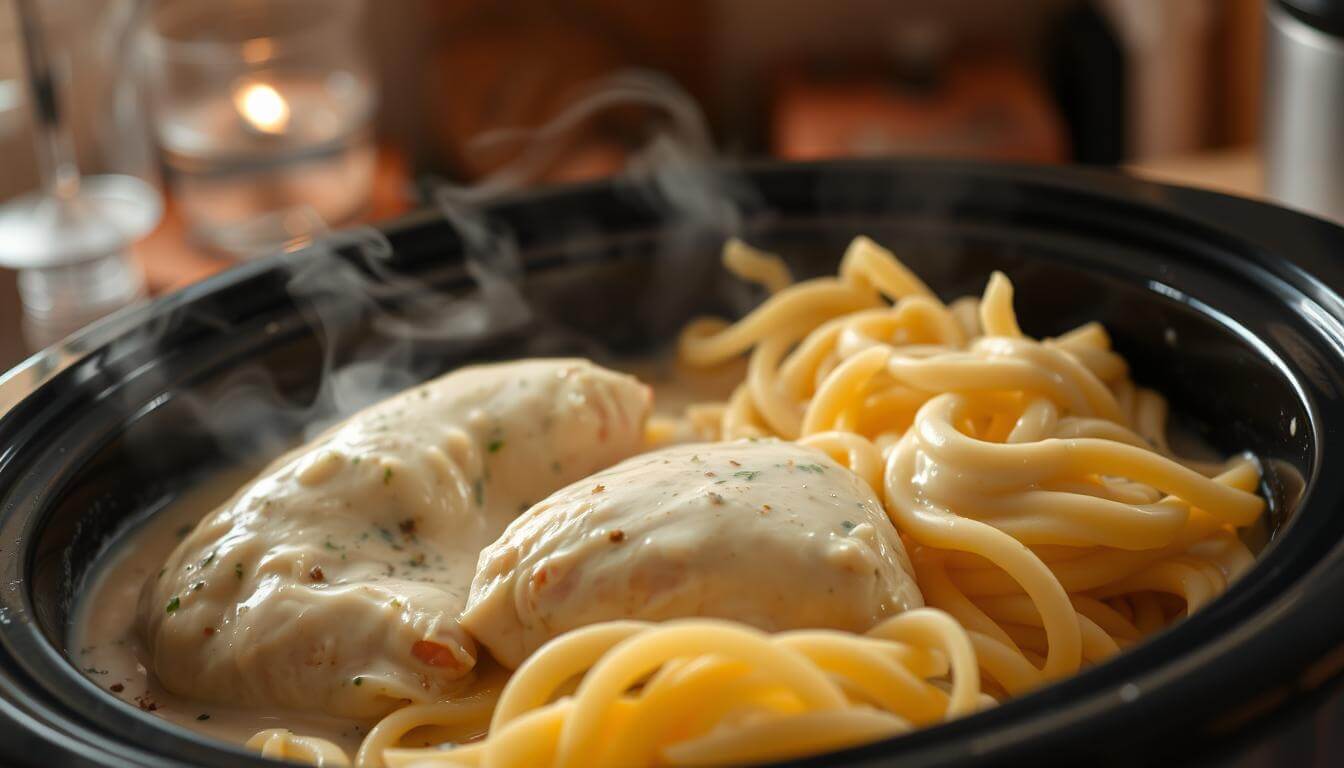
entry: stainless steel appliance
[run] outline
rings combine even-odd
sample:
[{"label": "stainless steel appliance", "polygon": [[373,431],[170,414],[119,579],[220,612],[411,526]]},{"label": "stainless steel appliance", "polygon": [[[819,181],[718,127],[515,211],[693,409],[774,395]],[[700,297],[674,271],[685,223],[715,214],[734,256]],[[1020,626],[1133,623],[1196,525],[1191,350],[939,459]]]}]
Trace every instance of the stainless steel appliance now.
[{"label": "stainless steel appliance", "polygon": [[1267,4],[1266,73],[1263,109],[1267,191],[1282,202],[1337,221],[1344,221],[1344,0],[1272,0]]}]

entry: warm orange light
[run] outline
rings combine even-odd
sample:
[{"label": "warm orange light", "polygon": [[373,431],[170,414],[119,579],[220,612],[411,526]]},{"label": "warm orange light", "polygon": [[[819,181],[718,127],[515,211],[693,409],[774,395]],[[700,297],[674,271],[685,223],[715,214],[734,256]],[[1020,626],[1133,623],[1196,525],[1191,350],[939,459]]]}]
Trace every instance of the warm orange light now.
[{"label": "warm orange light", "polygon": [[290,108],[283,96],[273,87],[264,83],[253,82],[245,85],[235,91],[233,100],[237,111],[250,126],[260,132],[270,134],[279,134],[284,132],[290,120]]}]

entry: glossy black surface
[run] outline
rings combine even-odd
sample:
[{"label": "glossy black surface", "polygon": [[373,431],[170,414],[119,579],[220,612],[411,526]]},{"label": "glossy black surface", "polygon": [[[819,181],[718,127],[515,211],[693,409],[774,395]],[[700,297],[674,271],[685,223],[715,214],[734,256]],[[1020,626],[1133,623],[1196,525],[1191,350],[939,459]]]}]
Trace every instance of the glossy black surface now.
[{"label": "glossy black surface", "polygon": [[[499,203],[470,228],[427,213],[387,227],[385,241],[347,236],[336,253],[299,253],[246,266],[160,301],[117,338],[65,370],[0,420],[0,716],[0,757],[52,765],[35,750],[61,746],[69,762],[237,765],[262,761],[193,736],[118,702],[80,674],[66,656],[64,630],[82,576],[110,534],[236,455],[295,435],[333,391],[319,387],[325,355],[337,366],[376,357],[420,379],[472,359],[569,352],[609,357],[662,348],[689,316],[707,311],[740,314],[762,298],[718,270],[717,247],[730,229],[788,256],[800,277],[831,272],[848,239],[862,232],[891,247],[946,298],[979,291],[992,268],[1013,277],[1023,328],[1045,336],[1093,319],[1104,322],[1141,383],[1162,389],[1191,426],[1224,451],[1250,449],[1266,461],[1276,534],[1252,573],[1204,611],[1110,663],[973,717],[811,763],[908,766],[1097,760],[1106,763],[1181,762],[1252,733],[1306,690],[1330,686],[1344,662],[1333,653],[1344,639],[1344,555],[1344,458],[1335,424],[1344,424],[1344,231],[1317,220],[1249,201],[1097,173],[946,163],[854,163],[762,166],[690,183],[691,196],[610,183],[540,192]],[[488,312],[463,262],[464,251],[480,255],[496,272],[520,274],[530,318],[506,299]],[[720,207],[698,204],[723,190],[739,201],[740,223]],[[516,251],[517,263],[499,259],[500,249]]]}]

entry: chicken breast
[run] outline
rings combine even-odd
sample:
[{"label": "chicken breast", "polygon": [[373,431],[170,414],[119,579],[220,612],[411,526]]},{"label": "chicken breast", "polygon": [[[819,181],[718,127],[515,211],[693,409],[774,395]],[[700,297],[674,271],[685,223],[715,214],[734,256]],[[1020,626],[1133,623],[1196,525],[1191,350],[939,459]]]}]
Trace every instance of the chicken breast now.
[{"label": "chicken breast", "polygon": [[621,618],[664,620],[683,617],[714,617],[739,620],[769,631],[811,627],[864,631],[885,617],[924,604],[900,538],[870,488],[859,477],[816,450],[771,440],[678,446],[638,456],[562,489],[521,515],[482,553],[461,624],[501,662],[513,668],[549,639],[579,626]]},{"label": "chicken breast", "polygon": [[465,368],[405,392],[361,412],[280,459],[192,530],[142,592],[138,618],[155,674],[169,691],[201,699],[245,705],[265,705],[351,717],[376,717],[404,701],[433,701],[461,686],[475,663],[476,646],[457,624],[480,548],[494,539],[519,512],[552,491],[639,451],[652,394],[635,379],[580,360],[540,360]]}]

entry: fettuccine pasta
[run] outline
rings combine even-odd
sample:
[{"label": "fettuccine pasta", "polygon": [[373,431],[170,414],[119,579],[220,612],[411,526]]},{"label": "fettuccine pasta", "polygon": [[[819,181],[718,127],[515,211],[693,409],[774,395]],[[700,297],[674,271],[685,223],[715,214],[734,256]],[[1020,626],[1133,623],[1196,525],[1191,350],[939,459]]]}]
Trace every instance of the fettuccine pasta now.
[{"label": "fettuccine pasta", "polygon": [[691,365],[713,365],[749,352],[748,376],[729,401],[696,427],[718,438],[774,435],[820,446],[874,485],[898,530],[909,540],[926,602],[953,615],[970,634],[991,690],[1014,695],[1108,657],[1220,594],[1253,559],[1235,531],[1256,522],[1263,510],[1259,466],[1248,456],[1215,466],[1175,458],[1166,441],[1166,404],[1158,393],[1134,385],[1102,326],[1090,323],[1052,340],[1024,337],[1012,309],[1013,285],[1003,273],[992,274],[983,297],[944,304],[887,251],[861,236],[847,250],[837,278],[814,279],[777,292],[765,304],[731,327],[698,320],[683,334],[678,352]]},{"label": "fettuccine pasta", "polygon": [[[602,623],[567,633],[541,649],[516,671],[495,708],[487,740],[448,751],[433,749],[387,749],[383,760],[393,768],[454,765],[489,766],[697,765],[756,762],[838,749],[905,732],[915,727],[968,713],[982,706],[975,655],[965,634],[944,612],[917,608],[887,620],[862,635],[823,630],[801,630],[769,634],[725,620],[685,620],[654,624],[627,621]],[[567,681],[582,678],[572,695],[555,696]]]}]

